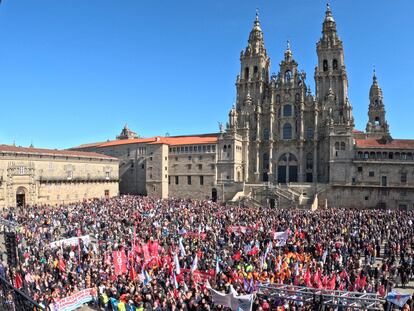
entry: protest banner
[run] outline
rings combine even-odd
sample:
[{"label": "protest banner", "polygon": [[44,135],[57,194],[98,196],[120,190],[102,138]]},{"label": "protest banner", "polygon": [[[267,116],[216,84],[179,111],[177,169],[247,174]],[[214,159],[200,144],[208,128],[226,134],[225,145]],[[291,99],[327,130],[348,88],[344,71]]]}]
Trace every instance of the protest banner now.
[{"label": "protest banner", "polygon": [[60,240],[52,242],[49,244],[51,248],[54,248],[64,246],[76,246],[79,244],[79,240],[83,240],[81,241],[85,244],[87,244],[91,243],[91,239],[89,235],[85,235],[85,236],[74,237]]},{"label": "protest banner", "polygon": [[61,311],[71,311],[76,309],[80,307],[84,304],[93,300],[93,298],[96,294],[92,288],[88,288],[78,292],[68,297],[61,299],[54,304],[55,309],[52,310]]},{"label": "protest banner", "polygon": [[115,274],[117,275],[124,274],[127,272],[127,261],[125,253],[125,251],[121,250],[123,251],[113,251],[113,262],[115,270]]}]

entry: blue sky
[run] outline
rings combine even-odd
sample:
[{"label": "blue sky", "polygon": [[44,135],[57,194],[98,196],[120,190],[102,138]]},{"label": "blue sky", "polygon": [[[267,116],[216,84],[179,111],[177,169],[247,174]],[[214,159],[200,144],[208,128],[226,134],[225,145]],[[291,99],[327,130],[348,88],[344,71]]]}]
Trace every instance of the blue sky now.
[{"label": "blue sky", "polygon": [[[244,1],[238,0],[212,1],[64,0],[2,0],[0,11],[0,143],[28,146],[32,141],[36,147],[65,148],[83,143],[113,139],[126,123],[142,136],[192,134],[218,131],[217,121],[225,121],[235,96],[234,82],[239,71],[239,54],[246,44],[258,6],[266,46],[272,62],[272,72],[278,72],[278,63],[282,59],[287,39],[291,40],[292,50],[300,68],[307,72],[307,83],[314,89],[313,73],[316,62],[315,44],[320,37],[326,2],[315,0],[267,1]],[[379,82],[383,90],[388,119],[392,135],[399,138],[414,138],[414,131],[412,126],[414,78],[413,1],[336,0],[331,3],[339,34],[344,43],[346,64],[349,80],[349,97],[353,106],[357,129],[365,129],[367,119],[368,93],[372,78],[372,69],[375,64]]]}]

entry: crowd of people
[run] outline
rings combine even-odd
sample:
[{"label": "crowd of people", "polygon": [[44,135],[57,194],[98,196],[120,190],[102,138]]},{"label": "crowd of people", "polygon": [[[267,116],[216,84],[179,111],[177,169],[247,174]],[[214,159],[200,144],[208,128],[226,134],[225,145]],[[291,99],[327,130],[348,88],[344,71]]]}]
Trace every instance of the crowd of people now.
[{"label": "crowd of people", "polygon": [[[227,294],[234,290],[239,294],[256,293],[260,285],[273,283],[376,294],[382,298],[396,286],[405,286],[414,275],[414,212],[406,211],[323,209],[314,211],[261,208],[227,205],[205,201],[174,199],[163,200],[136,196],[122,196],[110,199],[97,199],[74,204],[55,206],[30,206],[5,210],[2,217],[19,224],[17,237],[19,266],[10,270],[2,262],[0,272],[44,307],[51,307],[61,299],[86,288],[92,288],[96,299],[93,303],[103,310],[216,310],[209,287]],[[288,310],[316,310],[314,305],[300,304],[267,297],[258,293],[253,303],[253,310],[274,310],[278,307]],[[91,237],[89,242],[79,239],[77,244],[55,246],[52,242],[73,237],[87,236]],[[126,266],[120,272],[115,270],[114,251],[125,253]]]}]

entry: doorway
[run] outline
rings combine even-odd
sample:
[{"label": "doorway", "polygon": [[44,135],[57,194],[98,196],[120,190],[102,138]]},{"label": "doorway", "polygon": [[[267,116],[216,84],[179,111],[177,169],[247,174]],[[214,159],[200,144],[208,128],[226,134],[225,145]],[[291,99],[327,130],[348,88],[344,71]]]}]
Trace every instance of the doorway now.
[{"label": "doorway", "polygon": [[26,205],[26,189],[23,187],[19,187],[16,192],[16,207],[25,207]]},{"label": "doorway", "polygon": [[296,156],[291,153],[284,153],[279,159],[277,169],[278,167],[278,183],[282,183],[297,182],[298,180],[298,162]]},{"label": "doorway", "polygon": [[213,202],[217,202],[217,190],[218,189],[214,188],[212,190],[212,200]]}]

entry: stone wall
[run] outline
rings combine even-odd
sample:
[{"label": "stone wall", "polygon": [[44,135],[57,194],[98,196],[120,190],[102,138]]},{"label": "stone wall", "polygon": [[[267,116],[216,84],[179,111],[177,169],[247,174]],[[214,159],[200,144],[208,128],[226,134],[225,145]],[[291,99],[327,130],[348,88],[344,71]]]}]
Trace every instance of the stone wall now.
[{"label": "stone wall", "polygon": [[113,159],[61,156],[52,156],[45,154],[34,154],[0,153],[0,207],[16,206],[16,194],[24,194],[25,204],[53,204],[75,202],[85,199],[108,196],[109,197],[119,195],[118,178],[119,180],[118,163],[117,159]]}]

